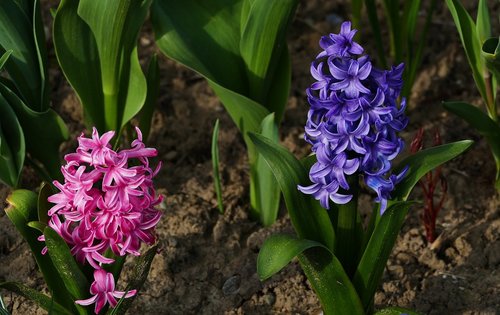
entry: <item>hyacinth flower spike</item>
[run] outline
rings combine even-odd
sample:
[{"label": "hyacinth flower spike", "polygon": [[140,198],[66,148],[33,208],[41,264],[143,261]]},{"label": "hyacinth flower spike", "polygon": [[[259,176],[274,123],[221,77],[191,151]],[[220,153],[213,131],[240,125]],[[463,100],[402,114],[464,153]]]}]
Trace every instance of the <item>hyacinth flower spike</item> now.
[{"label": "hyacinth flower spike", "polygon": [[[305,128],[305,140],[311,145],[312,155],[300,161],[286,149],[258,134],[250,134],[251,139],[273,171],[282,191],[291,221],[298,236],[279,234],[270,236],[261,247],[257,263],[257,271],[261,280],[271,277],[296,257],[322,305],[324,314],[340,314],[367,315],[377,314],[373,302],[386,263],[408,211],[413,202],[407,201],[412,188],[427,171],[458,155],[471,145],[471,141],[463,141],[424,151],[405,159],[393,169],[393,161],[405,145],[398,133],[407,126],[404,98],[400,98],[404,65],[399,65],[388,70],[381,70],[372,65],[369,56],[360,56],[364,49],[352,39],[356,31],[351,29],[350,21],[341,25],[340,33],[322,37],[320,43],[322,50],[311,64],[311,74],[316,81],[305,91],[310,105]],[[373,192],[376,205],[366,228],[362,225],[362,219],[358,207],[360,185]],[[395,307],[384,309],[380,314],[416,313]]]},{"label": "hyacinth flower spike", "polygon": [[[345,176],[361,176],[367,186],[377,194],[376,200],[381,204],[380,210],[382,214],[387,209],[387,201],[394,186],[403,179],[405,171],[395,176],[390,175],[391,161],[403,147],[403,141],[395,134],[407,126],[407,120],[397,103],[402,84],[402,72],[404,68],[402,64],[387,71],[379,70],[372,66],[368,56],[359,56],[363,51],[360,45],[353,41],[355,31],[351,31],[350,22],[344,22],[338,35],[334,34],[322,38],[320,44],[323,49],[311,66],[311,73],[316,80],[307,91],[308,99],[311,106],[308,116],[305,139],[313,146],[312,150],[317,154],[318,162],[311,168],[310,175],[312,186],[297,186],[302,192],[313,195],[316,199],[321,201],[323,207],[329,209],[325,194],[335,204],[347,204],[351,199],[350,187]],[[334,165],[335,173],[325,171],[329,165]],[[327,72],[322,65],[328,63]],[[351,161],[348,163],[339,163],[339,161]],[[335,116],[336,112],[343,114]]]}]

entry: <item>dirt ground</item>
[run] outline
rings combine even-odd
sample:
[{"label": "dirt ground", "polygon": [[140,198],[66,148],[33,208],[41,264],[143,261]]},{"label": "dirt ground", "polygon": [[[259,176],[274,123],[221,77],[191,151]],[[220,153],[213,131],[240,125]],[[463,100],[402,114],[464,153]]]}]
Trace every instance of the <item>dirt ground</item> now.
[{"label": "dirt ground", "polygon": [[[200,76],[162,56],[160,60],[161,74],[161,91],[148,145],[157,147],[164,166],[157,178],[156,186],[166,195],[166,210],[157,230],[162,251],[154,259],[149,277],[129,313],[156,314],[320,314],[320,305],[296,261],[268,281],[260,282],[256,273],[256,260],[259,249],[266,237],[277,232],[294,233],[284,208],[280,212],[278,221],[271,227],[263,228],[249,218],[248,170],[245,146],[235,126],[212,91]],[[500,223],[499,198],[493,187],[495,167],[486,142],[461,120],[443,111],[440,103],[445,100],[461,100],[481,104],[451,17],[443,2],[432,20],[428,47],[413,92],[409,111],[410,125],[403,134],[408,143],[420,126],[429,131],[439,127],[444,143],[464,139],[476,140],[471,150],[446,165],[443,170],[448,182],[448,197],[438,218],[438,240],[432,248],[427,245],[420,217],[422,209],[415,207],[411,210],[389,261],[381,284],[375,298],[376,308],[392,305],[411,308],[423,314],[500,314]],[[349,1],[308,0],[302,2],[289,34],[293,76],[289,102],[280,131],[281,142],[299,157],[305,156],[311,150],[302,138],[308,106],[304,89],[313,82],[309,74],[309,64],[317,53],[319,36],[338,30],[339,23],[349,15]],[[0,281],[19,281],[35,288],[44,289],[43,282],[30,253],[4,212],[0,210]],[[53,106],[68,124],[73,139],[83,130],[81,109],[75,95],[57,68],[53,48],[49,45],[50,53]],[[219,214],[213,187],[210,150],[211,132],[216,118],[221,120],[220,154],[225,215]],[[3,291],[2,296],[13,314],[46,314],[31,302]],[[147,23],[140,41],[140,49],[144,55],[157,50]],[[365,52],[375,55],[374,43],[370,41],[369,28],[361,30]],[[34,190],[37,181],[36,176],[32,170],[26,169],[23,175],[23,185]],[[4,207],[8,189],[0,186],[0,208]],[[50,17],[48,9],[55,1],[42,1],[47,22]],[[76,147],[75,140],[70,140],[62,149],[62,154]],[[467,8],[473,12],[476,1],[468,1]],[[496,17],[500,11],[496,1],[492,16]],[[416,199],[422,198],[418,187],[412,196]],[[497,32],[499,22],[494,20]]]}]

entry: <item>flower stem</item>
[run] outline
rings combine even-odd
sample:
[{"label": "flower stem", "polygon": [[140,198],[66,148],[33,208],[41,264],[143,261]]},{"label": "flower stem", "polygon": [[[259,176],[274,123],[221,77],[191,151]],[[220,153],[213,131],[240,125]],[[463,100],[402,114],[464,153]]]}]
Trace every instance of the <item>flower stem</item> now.
[{"label": "flower stem", "polygon": [[358,197],[358,176],[356,175],[348,177],[349,186],[351,187],[349,192],[352,193],[353,197],[349,203],[342,205],[337,205],[338,211],[336,230],[336,247],[335,254],[342,264],[347,274],[351,277],[355,271],[358,259],[358,247],[360,246],[361,236],[358,232],[359,216],[357,209]]}]

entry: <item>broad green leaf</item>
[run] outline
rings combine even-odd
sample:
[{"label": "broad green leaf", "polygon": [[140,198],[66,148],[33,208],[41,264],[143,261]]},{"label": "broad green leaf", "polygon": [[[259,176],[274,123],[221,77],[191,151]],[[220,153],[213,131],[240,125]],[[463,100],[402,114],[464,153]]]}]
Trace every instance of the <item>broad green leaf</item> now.
[{"label": "broad green leaf", "polygon": [[[258,155],[256,162],[250,165],[251,169],[250,183],[251,195],[255,200],[251,200],[253,211],[257,211],[262,224],[266,226],[273,224],[276,220],[279,208],[280,200],[280,189],[272,172],[268,165],[262,156]],[[271,113],[262,120],[261,130],[260,134],[269,139],[275,143],[279,143],[279,137],[278,128],[275,121],[275,117],[274,113]]]},{"label": "broad green leaf", "polygon": [[[255,0],[251,6],[245,25],[243,25],[240,44],[240,49],[241,55],[245,64],[249,83],[249,92],[248,96],[261,104],[266,104],[268,97],[268,93],[276,93],[273,90],[269,91],[271,84],[275,79],[275,72],[286,48],[286,33],[289,26],[294,15],[298,0],[285,0],[279,1]],[[286,98],[284,103],[278,104],[268,104],[278,108],[266,107],[272,112],[277,112],[276,121],[280,121],[286,101]],[[276,76],[283,76],[278,71]]]},{"label": "broad green leaf", "polygon": [[14,112],[5,98],[0,93],[0,180],[11,187],[17,187],[24,162],[25,154],[25,140],[23,131]]},{"label": "broad green leaf", "polygon": [[259,134],[251,134],[249,135],[259,152],[266,161],[273,172],[283,195],[292,223],[299,237],[299,238],[308,239],[318,242],[326,246],[329,250],[333,250],[335,235],[327,213],[311,196],[303,194],[297,189],[297,185],[309,185],[308,173],[301,163],[288,150]]},{"label": "broad green leaf", "polygon": [[292,259],[306,250],[313,247],[322,247],[329,251],[325,246],[320,243],[306,239],[298,239],[294,236],[281,234],[275,234],[267,238],[260,249],[257,261],[257,273],[262,282],[277,273],[292,261]]},{"label": "broad green leaf", "polygon": [[433,147],[420,151],[415,154],[409,156],[401,161],[395,169],[394,172],[399,173],[404,167],[409,166],[409,170],[404,178],[396,187],[392,194],[393,200],[406,200],[414,186],[417,184],[421,177],[433,169],[459,155],[465,151],[472,145],[473,141],[469,140],[460,141]]},{"label": "broad green leaf", "polygon": [[476,22],[476,32],[479,39],[481,43],[484,43],[487,39],[491,37],[491,24],[489,15],[489,11],[486,0],[479,0],[478,6],[478,10]]},{"label": "broad green leaf", "polygon": [[10,56],[12,54],[13,50],[8,50],[3,53],[3,54],[0,58],[0,71],[2,70],[6,62]]},{"label": "broad green leaf", "polygon": [[27,224],[37,220],[37,195],[29,190],[14,190],[7,198],[8,206],[5,211],[10,220],[28,244],[49,289],[53,293],[55,301],[73,311],[73,303],[57,271],[48,255],[42,255],[42,250],[45,244],[37,239],[41,234]]},{"label": "broad green leaf", "polygon": [[479,91],[482,97],[488,105],[486,91],[486,84],[482,75],[483,75],[484,64],[481,55],[481,43],[478,36],[475,23],[462,5],[459,0],[446,0],[446,3],[451,13],[461,39],[462,44],[465,50],[466,55],[473,73],[474,80]]},{"label": "broad green leaf", "polygon": [[[88,298],[90,285],[87,279],[78,266],[66,243],[56,231],[49,227],[46,227],[44,231],[45,241],[48,249],[48,253],[53,262],[54,266],[57,270],[65,286],[73,298],[73,300]],[[84,314],[87,313],[84,308],[77,305],[80,314]]]},{"label": "broad green leaf", "polygon": [[43,47],[37,47],[34,31],[32,9],[27,12],[17,3],[13,1],[0,1],[0,53],[9,50],[13,51],[5,66],[21,98],[32,109],[38,111],[45,111],[48,107],[48,103],[42,103],[46,81],[39,70],[44,67],[39,65],[39,48],[43,51]]},{"label": "broad green leaf", "polygon": [[159,93],[160,73],[157,57],[155,53],[151,58],[149,63],[148,70],[146,75],[147,89],[147,93],[146,100],[142,109],[140,113],[140,118],[139,125],[145,141],[147,140],[150,132],[151,122]]},{"label": "broad green leaf", "polygon": [[160,49],[164,54],[197,72],[201,74],[209,80],[224,88],[239,94],[247,94],[245,66],[240,55],[240,15],[242,7],[242,1],[226,0],[199,1],[191,0],[178,1],[174,0],[155,0],[151,8],[151,17],[155,33],[156,41]]},{"label": "broad green leaf", "polygon": [[278,272],[290,262],[294,257],[299,256],[299,261],[311,284],[320,299],[325,314],[364,314],[359,298],[353,286],[337,258],[332,253],[327,247],[320,243],[306,239],[298,239],[293,236],[287,235],[272,235],[263,244],[257,260],[257,272],[261,280],[265,280]]},{"label": "broad green leaf", "polygon": [[113,310],[108,311],[108,314],[112,313],[118,315],[125,314],[128,309],[131,305],[134,300],[138,295],[146,280],[153,260],[158,250],[158,245],[155,245],[146,252],[137,258],[137,261],[132,274],[130,278],[131,280],[128,285],[126,291],[134,289],[137,290],[137,294],[132,297],[125,299],[120,306],[118,306]]},{"label": "broad green leaf", "polygon": [[219,149],[218,145],[219,125],[219,120],[217,119],[214,126],[212,137],[211,151],[213,176],[214,184],[214,189],[216,193],[219,210],[220,213],[224,213],[224,210],[222,196],[221,182],[219,170]]},{"label": "broad green leaf", "polygon": [[352,18],[353,28],[355,29],[359,29],[360,25],[362,9],[363,7],[363,0],[351,0],[351,6]]},{"label": "broad green leaf", "polygon": [[28,299],[33,301],[45,310],[54,312],[52,314],[65,315],[72,315],[72,312],[56,302],[50,297],[26,286],[22,284],[15,282],[4,282],[0,284],[0,288],[2,288],[18,294]]},{"label": "broad green leaf", "polygon": [[89,26],[94,37],[99,57],[105,108],[104,115],[107,130],[118,130],[136,114],[140,111],[145,101],[147,85],[139,63],[136,44],[139,31],[144,21],[152,0],[145,0],[135,1],[129,0],[109,1],[80,0],[77,13]]},{"label": "broad green leaf", "polygon": [[24,104],[20,98],[5,85],[0,84],[0,92],[8,102],[12,108],[14,110],[25,135],[26,149],[36,160],[40,161],[47,170],[52,178],[59,178],[62,176],[60,172],[60,167],[59,148],[61,143],[68,138],[68,131],[66,125],[58,114],[50,108],[44,112],[40,112],[34,111]]},{"label": "broad green leaf", "polygon": [[41,232],[39,233],[43,233],[45,229],[48,225],[48,224],[43,222],[37,221],[32,221],[27,223],[28,226],[37,230]]},{"label": "broad green leaf", "polygon": [[357,292],[338,259],[324,248],[315,247],[308,250],[298,256],[301,266],[311,285],[317,294],[322,306],[325,315],[345,314],[360,315],[365,314]]},{"label": "broad green leaf", "polygon": [[398,202],[389,206],[380,219],[374,230],[370,239],[362,256],[353,278],[353,283],[358,293],[365,310],[368,310],[371,306],[372,300],[381,278],[388,259],[410,206],[412,205],[412,202]]},{"label": "broad green leaf", "polygon": [[101,73],[96,41],[88,25],[78,16],[77,12],[79,0],[61,0],[54,19],[53,32],[53,36],[54,46],[58,62],[66,78],[77,94],[83,106],[87,125],[95,126],[100,131],[105,131],[104,112],[104,95],[102,89],[102,84]]},{"label": "broad green leaf", "polygon": [[399,307],[387,307],[389,308],[385,308],[374,313],[376,314],[373,315],[405,315],[403,314],[410,315],[418,315],[420,314],[416,312],[411,310]]},{"label": "broad green leaf", "polygon": [[459,102],[445,102],[444,107],[451,112],[465,120],[483,136],[489,144],[497,166],[497,188],[500,188],[500,125],[495,122],[478,108],[470,104]]}]

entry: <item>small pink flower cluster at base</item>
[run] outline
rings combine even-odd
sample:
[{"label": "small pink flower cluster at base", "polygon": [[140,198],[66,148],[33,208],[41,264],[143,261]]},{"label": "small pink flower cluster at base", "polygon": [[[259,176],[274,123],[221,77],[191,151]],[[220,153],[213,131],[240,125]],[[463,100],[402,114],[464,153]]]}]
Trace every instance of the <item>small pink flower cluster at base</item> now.
[{"label": "small pink flower cluster at base", "polygon": [[[48,201],[55,204],[48,212],[50,219],[48,225],[56,231],[67,243],[77,261],[83,264],[87,262],[96,270],[94,274],[95,280],[90,290],[94,297],[76,302],[86,306],[96,301],[96,314],[108,301],[112,307],[116,305],[115,297],[123,295],[118,291],[114,291],[114,280],[112,274],[104,271],[100,265],[114,263],[113,259],[104,256],[109,249],[117,256],[123,256],[127,254],[138,256],[141,243],[152,244],[156,241],[154,229],[161,217],[161,212],[154,207],[162,201],[163,197],[157,195],[153,186],[153,178],[159,171],[161,163],[153,170],[150,166],[148,158],[157,156],[157,149],[147,148],[142,141],[142,133],[136,127],[137,139],[132,142],[132,148],[115,152],[109,143],[115,134],[112,130],[99,137],[97,130],[93,128],[92,138],[85,138],[83,134],[78,138],[79,146],[76,151],[65,156],[66,165],[61,168],[64,178],[64,183],[52,182],[61,192],[49,197]],[[135,295],[135,290],[131,290],[125,297]],[[42,235],[39,240],[45,241]],[[45,247],[43,253],[48,252]]]}]

